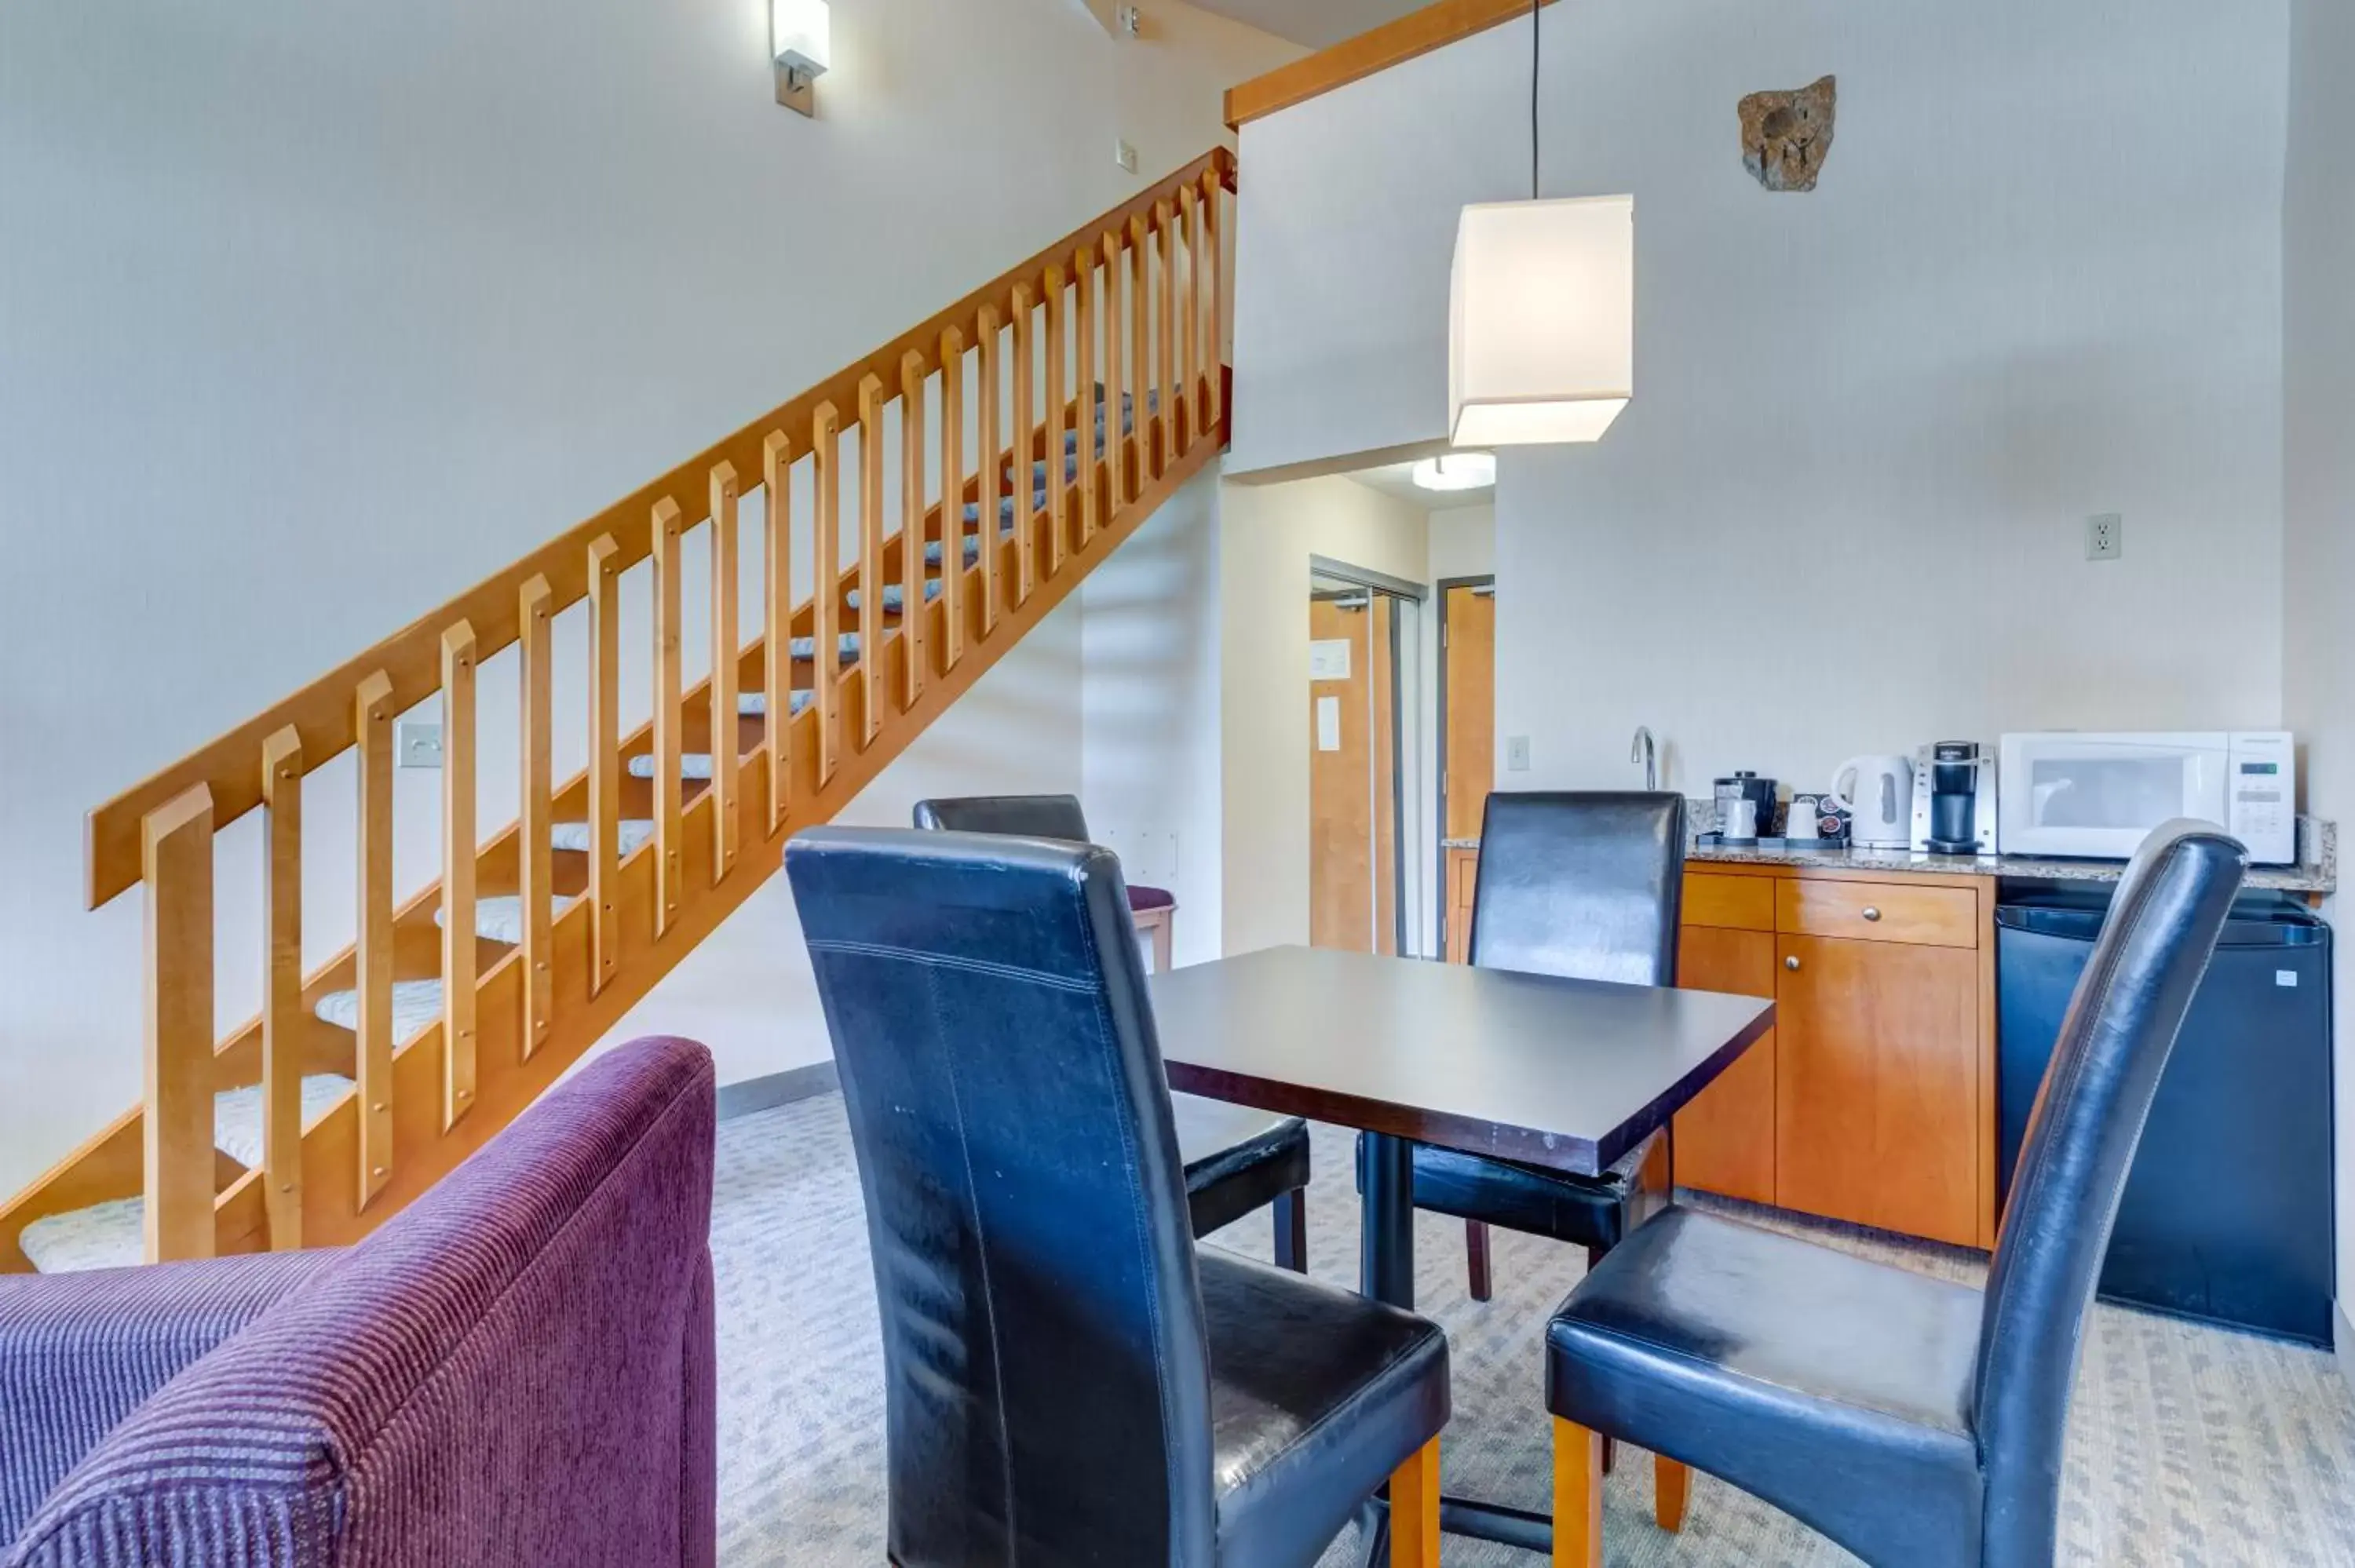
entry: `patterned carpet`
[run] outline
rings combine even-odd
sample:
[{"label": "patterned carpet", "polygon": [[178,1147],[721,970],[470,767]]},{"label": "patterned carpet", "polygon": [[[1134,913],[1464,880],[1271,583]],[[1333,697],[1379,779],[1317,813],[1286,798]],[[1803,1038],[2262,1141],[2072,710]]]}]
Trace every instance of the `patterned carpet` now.
[{"label": "patterned carpet", "polygon": [[[720,1394],[720,1562],[727,1568],[870,1568],[882,1561],[884,1510],[880,1352],[860,1196],[839,1096],[828,1095],[723,1124],[714,1224]],[[2355,1564],[2355,1398],[2328,1355],[2107,1307],[2096,1308],[2073,1414],[2060,1560],[2064,1563],[2200,1568],[2341,1568]],[[1461,1225],[1424,1215],[1418,1233],[1419,1300],[1452,1338],[1455,1414],[1442,1448],[1447,1489],[1533,1508],[1547,1507],[1549,1464],[1539,1349],[1546,1316],[1584,1269],[1581,1251],[1497,1232],[1497,1299],[1476,1305],[1465,1294]],[[1606,1485],[1606,1560],[1614,1568],[1816,1568],[1856,1560],[1791,1520],[1710,1477],[1695,1475],[1686,1531],[1671,1538],[1650,1523],[1650,1465],[1622,1462]],[[1346,1132],[1319,1127],[1309,1209],[1314,1273],[1353,1284],[1358,1231]],[[1812,1224],[1806,1234],[1946,1277],[1975,1279],[1981,1267],[1970,1255]],[[1533,1568],[1537,1556],[1450,1538],[1447,1564]],[[1220,1234],[1217,1243],[1264,1258],[1271,1242],[1264,1213]],[[1346,1531],[1326,1563],[1352,1561]]]}]

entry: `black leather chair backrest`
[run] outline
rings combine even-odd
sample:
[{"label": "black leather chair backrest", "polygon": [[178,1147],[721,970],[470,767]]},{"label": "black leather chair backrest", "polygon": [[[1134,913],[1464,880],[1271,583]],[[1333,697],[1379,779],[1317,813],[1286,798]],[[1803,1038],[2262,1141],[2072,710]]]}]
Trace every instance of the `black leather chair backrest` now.
[{"label": "black leather chair backrest", "polygon": [[1092,842],[1079,800],[1071,795],[1019,795],[922,800],[916,804],[912,818],[918,829],[963,832],[991,833],[1060,840],[1083,843]]},{"label": "black leather chair backrest", "polygon": [[2051,1563],[2065,1424],[2083,1318],[2092,1301],[2125,1182],[2165,1064],[2243,880],[2247,856],[2242,845],[2211,824],[2181,820],[2153,831],[2129,865],[2071,1002],[2030,1118],[1988,1278],[1974,1393],[1974,1417],[1987,1481],[1983,1560],[1993,1568]]},{"label": "black leather chair backrest", "polygon": [[906,1565],[1024,1562],[1211,1563],[1215,1548],[1208,1361],[1186,1192],[1160,1055],[1117,858],[1102,849],[1022,838],[898,830],[816,829],[793,839],[784,858],[834,1044],[864,1189],[886,1352],[890,1560]]},{"label": "black leather chair backrest", "polygon": [[1572,978],[1660,986],[1674,985],[1685,852],[1684,799],[1671,792],[1491,792],[1487,800],[1472,921],[1470,956],[1473,965]]}]

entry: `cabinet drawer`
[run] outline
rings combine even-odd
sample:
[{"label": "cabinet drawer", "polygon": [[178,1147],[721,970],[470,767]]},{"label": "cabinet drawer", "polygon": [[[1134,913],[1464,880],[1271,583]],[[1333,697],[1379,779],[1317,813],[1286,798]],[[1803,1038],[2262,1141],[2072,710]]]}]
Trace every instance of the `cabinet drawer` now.
[{"label": "cabinet drawer", "polygon": [[1964,948],[1978,946],[1977,895],[1964,888],[1799,877],[1776,883],[1776,925],[1779,931],[1806,935]]},{"label": "cabinet drawer", "polygon": [[1685,925],[1765,931],[1774,930],[1774,878],[1689,872],[1685,874],[1682,894],[1681,923]]}]

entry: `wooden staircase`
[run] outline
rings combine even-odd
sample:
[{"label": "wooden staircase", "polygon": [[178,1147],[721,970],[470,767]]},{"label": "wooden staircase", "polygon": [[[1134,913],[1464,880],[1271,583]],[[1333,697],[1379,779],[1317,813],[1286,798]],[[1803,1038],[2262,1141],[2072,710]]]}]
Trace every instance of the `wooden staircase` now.
[{"label": "wooden staircase", "polygon": [[[31,1269],[44,1235],[112,1236],[147,1261],[350,1243],[404,1205],[512,1119],[779,868],[785,838],[832,817],[1226,443],[1224,217],[1234,162],[1216,150],[89,815],[90,906],[144,887],[145,1098],[0,1209],[0,1271]],[[355,945],[307,974],[302,966],[303,779],[355,747],[358,907]],[[215,832],[257,809],[266,926],[261,1015],[218,1040],[214,1032]],[[441,878],[397,903],[393,870],[393,719],[439,693],[443,731]],[[512,644],[521,677],[521,783],[516,818],[485,841],[476,823],[477,669]],[[550,778],[554,619],[586,601],[589,766],[562,782]],[[653,563],[652,720],[620,731],[622,574]],[[690,689],[682,684],[682,541],[709,530],[711,675]],[[740,627],[740,503],[762,491],[762,626]],[[791,583],[794,528],[808,529],[815,592],[797,602]],[[841,515],[845,458],[856,464],[856,519]],[[807,519],[791,514],[797,489],[815,498]]]}]

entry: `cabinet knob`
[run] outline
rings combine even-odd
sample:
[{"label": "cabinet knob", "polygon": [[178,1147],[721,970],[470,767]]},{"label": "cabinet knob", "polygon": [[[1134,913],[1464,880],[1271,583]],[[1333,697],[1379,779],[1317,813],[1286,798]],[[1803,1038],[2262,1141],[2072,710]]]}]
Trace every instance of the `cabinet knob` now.
[{"label": "cabinet knob", "polygon": [[1881,913],[1877,906],[1867,906],[1861,911],[1862,918],[1869,922],[1878,922],[1881,917]]},{"label": "cabinet knob", "polygon": [[1785,968],[1790,970],[1796,971],[1801,968],[1801,960],[1796,955],[1787,956],[1785,960]]}]

